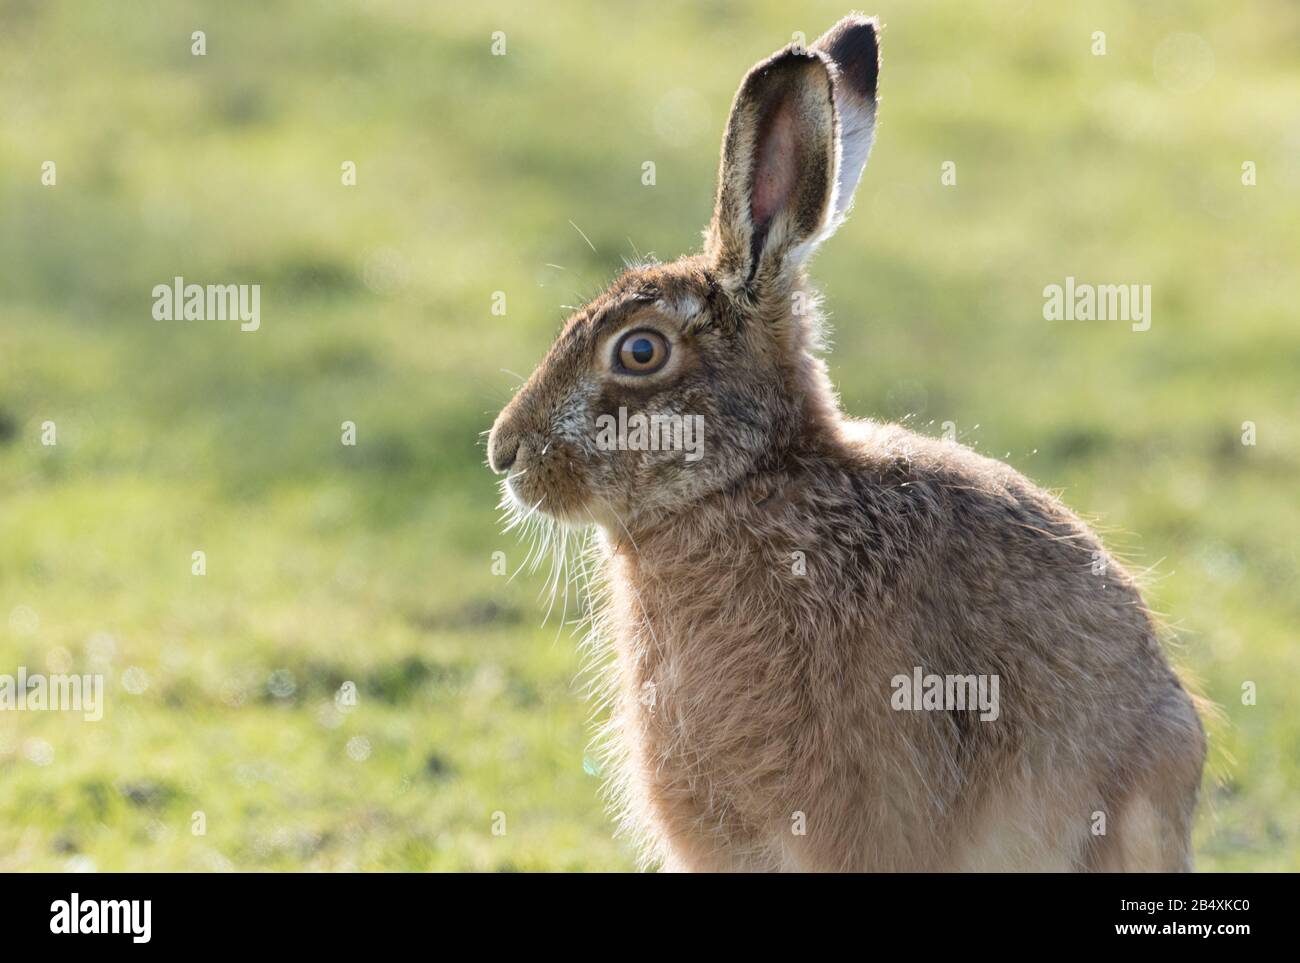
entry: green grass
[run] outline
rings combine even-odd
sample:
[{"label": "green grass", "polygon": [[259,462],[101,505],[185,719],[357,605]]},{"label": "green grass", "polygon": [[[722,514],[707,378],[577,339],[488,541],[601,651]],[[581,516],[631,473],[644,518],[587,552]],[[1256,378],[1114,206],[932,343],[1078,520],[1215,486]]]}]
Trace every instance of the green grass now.
[{"label": "green grass", "polygon": [[[694,248],[710,209],[719,137],[741,72],[800,30],[811,38],[849,9],[833,3],[446,5],[383,0],[369,3],[5,3],[0,12],[0,558],[0,670],[105,672],[109,707],[98,724],[67,713],[0,713],[0,869],[625,869],[634,857],[612,834],[583,755],[588,739],[574,638],[541,621],[543,574],[494,577],[492,552],[521,563],[525,548],[500,531],[479,437],[567,312],[639,252],[670,257]],[[1196,838],[1202,869],[1300,870],[1300,499],[1296,250],[1300,250],[1300,11],[1285,1],[1140,7],[1114,0],[1077,12],[1028,2],[1009,14],[966,3],[892,0],[875,8],[885,22],[882,124],[854,215],[814,264],[836,327],[832,369],[850,412],[909,419],[931,434],[950,419],[968,443],[1007,460],[1101,525],[1114,547],[1151,573],[1150,599],[1178,632],[1177,661],[1221,709]],[[234,323],[153,321],[150,289],[178,274],[193,282],[262,283],[262,330],[242,335]],[[1153,285],[1154,325],[1042,320],[1042,288],[1065,278]],[[1190,31],[1211,45],[1213,77],[1193,93],[1166,87],[1154,67],[1163,38]],[[349,680],[360,694],[355,711],[338,713],[333,693]],[[190,56],[190,33],[207,31],[207,56]],[[358,186],[340,186],[340,164],[356,161]],[[342,421],[358,424],[358,446],[339,444]],[[507,32],[507,56],[490,56],[492,31]],[[1090,55],[1092,31],[1107,31],[1107,56]],[[957,163],[957,187],[940,186],[940,164]],[[57,187],[40,185],[43,161],[57,162]],[[1257,163],[1258,186],[1240,184],[1243,161]],[[508,315],[491,315],[492,292],[507,292]],[[58,446],[40,445],[44,421],[57,423]],[[1244,420],[1257,424],[1258,445],[1239,443]],[[207,553],[207,575],[191,575],[193,551]],[[645,160],[656,162],[657,185],[640,185]],[[1258,684],[1258,704],[1242,705],[1244,681]]]}]

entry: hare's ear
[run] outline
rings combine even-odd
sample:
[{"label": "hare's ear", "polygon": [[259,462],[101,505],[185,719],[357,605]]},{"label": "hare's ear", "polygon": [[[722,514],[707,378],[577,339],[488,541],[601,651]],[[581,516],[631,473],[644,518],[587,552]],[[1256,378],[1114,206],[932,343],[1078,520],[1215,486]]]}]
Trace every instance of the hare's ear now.
[{"label": "hare's ear", "polygon": [[838,123],[840,159],[834,216],[837,224],[847,213],[873,143],[876,123],[879,68],[879,25],[876,19],[854,14],[844,18],[813,44],[813,48],[826,54],[834,64],[834,97]]},{"label": "hare's ear", "polygon": [[706,247],[726,288],[743,288],[802,261],[833,221],[837,167],[836,128],[831,71],[827,55],[793,46],[754,66],[744,79],[735,98],[724,139],[716,205]]}]

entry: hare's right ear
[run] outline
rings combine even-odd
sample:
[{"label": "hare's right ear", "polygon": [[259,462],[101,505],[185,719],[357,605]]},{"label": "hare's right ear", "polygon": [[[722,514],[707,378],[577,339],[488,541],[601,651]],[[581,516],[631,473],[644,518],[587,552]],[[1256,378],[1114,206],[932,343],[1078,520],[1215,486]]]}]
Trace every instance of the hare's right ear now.
[{"label": "hare's right ear", "polygon": [[873,144],[876,125],[880,60],[879,47],[879,24],[876,18],[853,14],[842,19],[813,44],[813,48],[826,54],[835,65],[834,86],[840,148],[840,163],[836,196],[835,224],[843,220],[852,204],[853,196]]}]

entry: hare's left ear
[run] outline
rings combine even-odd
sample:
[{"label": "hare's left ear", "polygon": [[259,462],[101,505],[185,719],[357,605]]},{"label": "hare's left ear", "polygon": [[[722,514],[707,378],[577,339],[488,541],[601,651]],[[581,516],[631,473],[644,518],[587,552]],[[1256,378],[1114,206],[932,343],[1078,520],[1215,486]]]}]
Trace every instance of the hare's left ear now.
[{"label": "hare's left ear", "polygon": [[[797,267],[838,224],[847,208],[868,153],[874,122],[876,61],[874,21],[850,17],[842,21],[809,50],[793,46],[756,65],[746,76],[735,98],[724,139],[717,200],[706,247],[725,286],[735,289],[751,286]],[[868,45],[871,53],[869,71],[861,66]]]},{"label": "hare's left ear", "polygon": [[744,79],[734,100],[723,144],[718,193],[707,246],[725,286],[734,289],[750,285],[770,273],[783,271],[792,254],[797,260],[826,227],[833,209],[836,174],[835,121],[830,66],[820,53],[791,47],[754,66]]}]

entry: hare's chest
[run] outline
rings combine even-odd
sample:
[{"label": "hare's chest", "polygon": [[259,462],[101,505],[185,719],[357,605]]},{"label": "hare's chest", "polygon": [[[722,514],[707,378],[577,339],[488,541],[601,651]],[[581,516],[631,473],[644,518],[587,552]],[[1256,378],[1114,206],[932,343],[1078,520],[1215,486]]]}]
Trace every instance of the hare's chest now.
[{"label": "hare's chest", "polygon": [[663,839],[692,840],[701,851],[764,861],[771,859],[771,841],[786,815],[792,759],[791,677],[763,661],[772,654],[739,643],[734,636],[724,641],[705,632],[687,641],[661,632],[659,648],[647,647],[623,665],[621,736],[627,743],[633,785],[651,833]]}]

